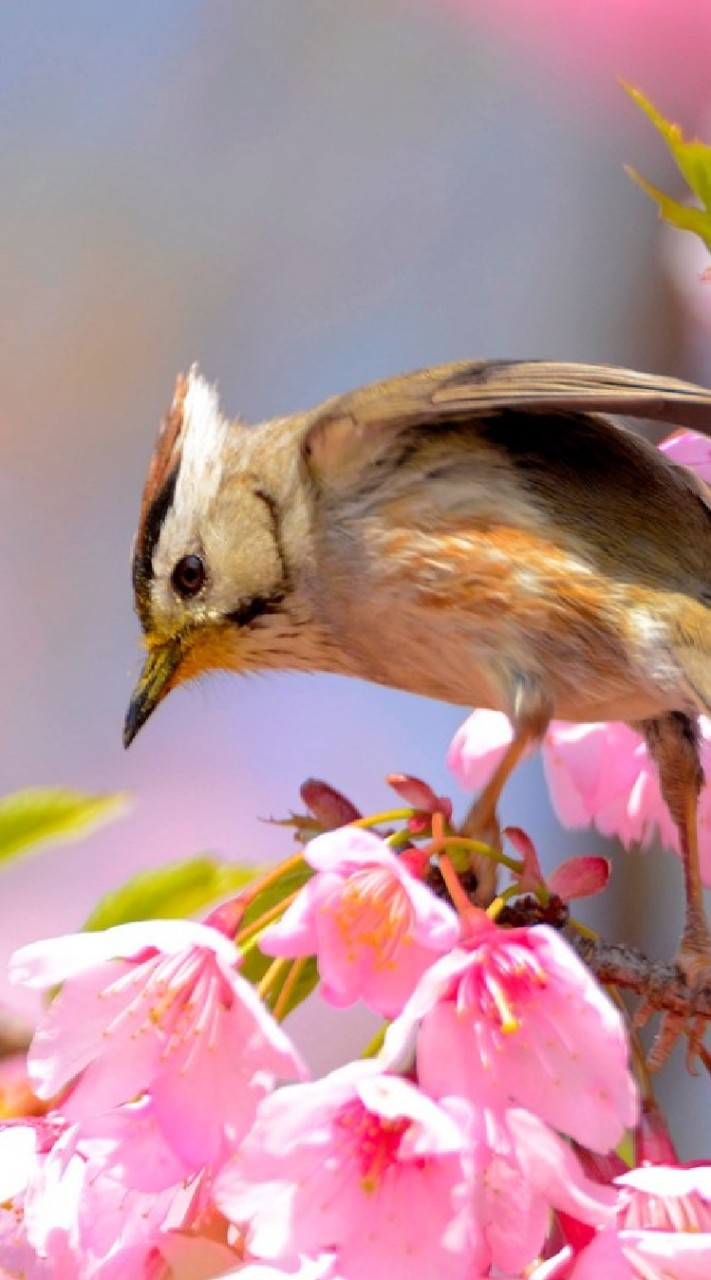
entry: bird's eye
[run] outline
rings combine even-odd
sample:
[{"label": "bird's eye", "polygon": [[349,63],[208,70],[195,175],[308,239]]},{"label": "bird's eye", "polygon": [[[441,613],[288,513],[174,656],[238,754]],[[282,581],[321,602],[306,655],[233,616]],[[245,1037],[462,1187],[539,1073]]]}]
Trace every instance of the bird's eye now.
[{"label": "bird's eye", "polygon": [[176,563],[171,576],[171,582],[174,589],[181,597],[188,598],[194,596],[199,592],[204,584],[206,575],[204,564],[201,558],[193,553],[184,557]]}]

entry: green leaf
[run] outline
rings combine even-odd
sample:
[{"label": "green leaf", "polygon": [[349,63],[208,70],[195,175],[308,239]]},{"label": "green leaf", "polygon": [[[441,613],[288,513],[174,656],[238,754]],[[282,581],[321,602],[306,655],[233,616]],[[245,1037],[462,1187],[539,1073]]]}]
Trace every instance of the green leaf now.
[{"label": "green leaf", "polygon": [[216,902],[250,883],[264,869],[221,862],[208,857],[198,857],[155,869],[139,872],[119,888],[110,892],[101,900],[84,925],[85,930],[97,931],[131,921],[155,918],[180,918],[192,915],[205,906]]},{"label": "green leaf", "polygon": [[679,127],[665,118],[638,89],[623,82],[623,86],[637,104],[645,113],[663,137],[680,171],[691,191],[702,204],[703,209],[681,203],[666,195],[631,168],[627,167],[627,173],[658,205],[660,214],[666,221],[683,230],[693,231],[711,250],[711,147],[697,140],[685,140]]},{"label": "green leaf", "polygon": [[666,221],[680,229],[690,231],[698,235],[711,250],[711,213],[707,213],[697,207],[683,204],[668,196],[644,178],[630,166],[626,166],[626,172],[658,205],[660,214]]},{"label": "green leaf", "polygon": [[44,844],[68,841],[83,836],[125,811],[128,799],[121,795],[94,796],[57,788],[34,788],[18,792],[0,801],[0,862],[35,849]]}]

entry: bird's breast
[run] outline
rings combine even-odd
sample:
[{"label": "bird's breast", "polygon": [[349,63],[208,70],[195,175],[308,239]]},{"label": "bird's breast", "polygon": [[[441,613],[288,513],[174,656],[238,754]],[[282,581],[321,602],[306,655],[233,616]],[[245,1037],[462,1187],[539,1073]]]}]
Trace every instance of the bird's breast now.
[{"label": "bird's breast", "polygon": [[679,678],[670,650],[666,624],[650,606],[649,591],[601,573],[548,535],[490,520],[474,522],[470,519],[426,528],[404,528],[373,521],[365,535],[330,551],[328,616],[340,639],[366,678],[457,704],[487,706],[510,713],[518,677],[538,682],[555,717],[572,720],[641,719],[679,703]]}]

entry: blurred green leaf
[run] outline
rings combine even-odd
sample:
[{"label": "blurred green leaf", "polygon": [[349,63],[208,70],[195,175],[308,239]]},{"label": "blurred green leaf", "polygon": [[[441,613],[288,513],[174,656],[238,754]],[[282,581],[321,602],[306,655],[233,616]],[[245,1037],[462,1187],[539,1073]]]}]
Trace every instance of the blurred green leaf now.
[{"label": "blurred green leaf", "polygon": [[703,205],[703,209],[681,203],[665,194],[638,173],[635,169],[628,166],[626,172],[657,204],[661,216],[671,224],[681,229],[693,232],[711,249],[711,147],[696,140],[685,140],[679,127],[666,119],[637,88],[623,83],[625,89],[653,123],[664,139],[680,171],[691,191]]},{"label": "blurred green leaf", "polygon": [[34,788],[21,791],[0,800],[0,863],[46,844],[67,841],[83,836],[122,813],[127,809],[127,797],[120,795],[94,796],[57,788]]},{"label": "blurred green leaf", "polygon": [[102,899],[86,921],[84,929],[96,931],[131,921],[155,918],[177,918],[186,917],[242,888],[263,872],[263,868],[247,867],[219,861],[205,856],[179,862],[160,868],[139,872],[119,888],[110,892]]}]

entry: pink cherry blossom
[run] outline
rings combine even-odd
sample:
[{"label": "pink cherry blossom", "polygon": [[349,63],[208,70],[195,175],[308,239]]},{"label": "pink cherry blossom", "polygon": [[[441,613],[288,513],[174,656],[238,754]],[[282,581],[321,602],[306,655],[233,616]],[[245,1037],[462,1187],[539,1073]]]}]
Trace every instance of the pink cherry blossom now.
[{"label": "pink cherry blossom", "polygon": [[615,1179],[618,1195],[616,1222],[605,1227],[579,1251],[569,1245],[555,1257],[532,1272],[531,1280],[596,1280],[603,1275],[608,1280],[706,1280],[711,1273],[711,1167],[682,1168],[675,1166],[645,1166],[631,1170]]},{"label": "pink cherry blossom", "polygon": [[[674,847],[675,829],[661,796],[656,771],[641,735],[623,723],[568,724],[562,721],[553,721],[544,737],[541,750],[545,773],[554,809],[563,825],[580,828],[594,823],[604,835],[618,835],[624,844],[650,843],[658,826],[663,839]],[[463,786],[478,790],[485,785],[513,737],[512,725],[503,713],[477,709],[455,734],[448,755],[448,763]]]},{"label": "pink cherry blossom", "polygon": [[627,1040],[621,1016],[568,945],[549,927],[501,930],[482,913],[478,930],[466,943],[435,963],[423,976],[407,1005],[386,1033],[382,1056],[388,1065],[402,1066],[416,1041],[417,1078],[424,1089],[437,1099],[454,1094],[470,1098],[475,1107],[479,1099],[503,1099],[528,1109],[555,1128],[597,1151],[608,1151],[636,1119],[638,1106],[635,1087],[627,1065]]},{"label": "pink cherry blossom", "polygon": [[61,1106],[70,1121],[102,1112],[150,1092],[156,1118],[176,1154],[196,1169],[219,1160],[249,1129],[259,1100],[277,1079],[304,1075],[302,1063],[290,1041],[259,1000],[255,990],[235,971],[240,957],[234,944],[214,929],[189,921],[156,920],[115,927],[102,933],[76,935],[32,944],[15,953],[11,969],[13,980],[40,987],[65,982],[40,1024],[28,1056],[29,1073],[39,1098],[50,1099],[69,1084],[71,1089]]},{"label": "pink cherry blossom", "polygon": [[[34,1134],[34,1158],[21,1160],[23,1186],[17,1187],[9,1207],[0,1211],[0,1275],[32,1280],[47,1276],[53,1280],[125,1280],[141,1277],[152,1280],[208,1280],[235,1267],[240,1255],[228,1246],[225,1220],[218,1218],[208,1192],[209,1180],[202,1173],[195,1175],[174,1156],[155,1122],[150,1101],[146,1099],[70,1127],[57,1115],[20,1127]],[[0,1126],[0,1165],[19,1156],[14,1125]]]},{"label": "pink cherry blossom", "polygon": [[510,1273],[519,1275],[543,1247],[549,1230],[551,1209],[563,1212],[595,1229],[614,1220],[616,1194],[614,1190],[588,1178],[569,1146],[541,1120],[528,1111],[500,1103],[491,1106],[481,1099],[472,1107],[470,1132],[473,1140],[475,1177],[474,1208],[477,1223],[484,1235],[488,1251],[488,1266],[494,1268],[494,1274]]},{"label": "pink cherry blossom", "polygon": [[318,873],[309,880],[278,923],[263,932],[259,946],[269,954],[281,956],[317,955],[323,995],[330,1004],[343,1007],[362,999],[369,1008],[388,1017],[399,1012],[419,978],[437,956],[456,944],[460,927],[456,914],[409,871],[407,867],[375,834],[351,826],[317,837],[306,848],[303,855]]},{"label": "pink cherry blossom", "polygon": [[467,1170],[468,1144],[456,1103],[441,1107],[406,1080],[384,1074],[378,1062],[355,1062],[312,1084],[285,1087],[264,1100],[252,1131],[216,1180],[216,1204],[227,1217],[247,1231],[247,1247],[251,1256],[285,1264],[299,1256],[334,1250],[336,1271],[353,1280],[384,1280],[395,1275],[414,1274],[420,1280],[471,1280],[482,1273],[478,1263],[485,1257],[484,1243],[476,1230],[472,1212],[471,1177]]},{"label": "pink cherry blossom", "polygon": [[[139,1132],[139,1146],[131,1158],[126,1134],[121,1134],[122,1119],[129,1127],[132,1119],[115,1114],[95,1121],[93,1126],[68,1126],[58,1117],[19,1127],[8,1125],[0,1129],[0,1165],[17,1158],[18,1133],[34,1134],[34,1157],[20,1162],[21,1170],[10,1207],[0,1218],[0,1264],[11,1276],[34,1277],[50,1276],[53,1280],[134,1275],[143,1274],[142,1264],[154,1249],[154,1241],[171,1214],[183,1222],[195,1193],[186,1190],[185,1171],[168,1150],[161,1156],[160,1134],[148,1145]],[[153,1175],[141,1168],[140,1181],[153,1184],[148,1191],[137,1191],[130,1186],[129,1173],[147,1155]],[[145,1111],[145,1105],[138,1104],[126,1111]],[[155,1169],[162,1164],[162,1176],[156,1180]],[[166,1175],[170,1171],[174,1185],[168,1186]]]},{"label": "pink cherry blossom", "polygon": [[[645,784],[656,775],[641,737],[623,723],[573,724],[553,720],[542,742],[542,758],[553,805],[560,820],[567,826],[582,827],[599,820],[608,835],[621,830],[623,819],[627,822],[622,838],[629,843],[639,841],[646,835],[650,838],[663,807],[660,794],[658,805],[645,829],[645,813],[640,804],[640,795],[629,801],[630,813],[627,817],[628,801],[636,780],[646,763]],[[467,719],[454,736],[448,754],[448,763],[458,779],[467,789],[478,790],[485,785],[513,738],[512,724],[502,712],[478,709]],[[648,805],[650,797],[647,785],[644,797]]]},{"label": "pink cherry blossom", "polygon": [[604,836],[616,835],[627,848],[636,844],[649,845],[657,831],[666,847],[678,848],[676,829],[662,797],[657,771],[642,736],[625,724],[614,722],[573,726],[555,721],[550,727],[544,742],[543,763],[553,806],[562,822],[570,826],[594,825]]},{"label": "pink cherry blossom", "polygon": [[[540,746],[543,766],[553,807],[562,824],[573,828],[593,825],[602,835],[618,837],[625,847],[646,846],[658,835],[664,846],[679,852],[678,833],[662,797],[656,768],[641,735],[624,723],[611,722],[575,724],[553,720]],[[485,784],[512,738],[511,724],[501,712],[475,711],[456,733],[447,759],[460,783],[475,790]],[[711,787],[705,787],[701,794],[698,819],[702,877],[711,886]],[[706,775],[711,778],[711,719],[699,717],[702,762]]]},{"label": "pink cherry blossom", "polygon": [[122,1185],[126,1190],[155,1193],[189,1184],[194,1172],[192,1165],[178,1155],[164,1134],[154,1102],[148,1095],[141,1100],[81,1121],[76,1129],[78,1148],[83,1154],[90,1153],[93,1167]]},{"label": "pink cherry blossom", "polygon": [[[618,837],[626,848],[636,844],[647,846],[657,834],[665,847],[679,852],[678,833],[662,797],[656,767],[651,759],[643,738],[628,726],[611,722],[593,725],[570,725],[554,722],[545,737],[543,759],[553,805],[562,821],[571,827],[592,824],[604,835]],[[711,788],[706,786],[700,795],[698,824],[702,876],[706,884],[711,884]],[[706,776],[711,778],[711,719],[700,715],[701,759]]]}]

